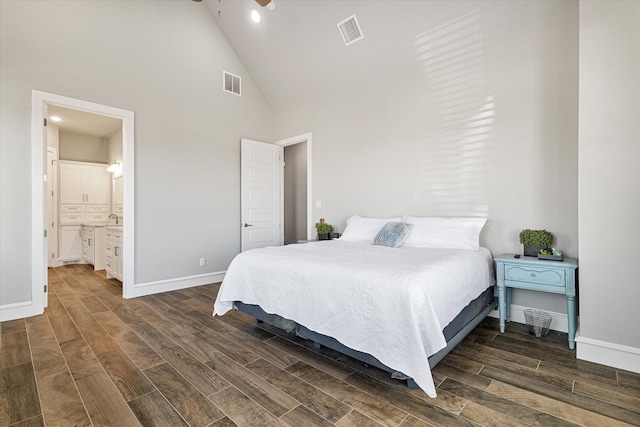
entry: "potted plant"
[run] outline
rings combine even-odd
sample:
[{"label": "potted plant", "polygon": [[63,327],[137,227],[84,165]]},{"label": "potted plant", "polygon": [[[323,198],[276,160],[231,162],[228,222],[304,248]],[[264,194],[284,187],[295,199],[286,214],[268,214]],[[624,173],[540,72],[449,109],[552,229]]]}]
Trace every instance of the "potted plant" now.
[{"label": "potted plant", "polygon": [[524,245],[524,255],[537,257],[541,250],[546,249],[552,244],[554,239],[552,233],[545,230],[535,230],[525,229],[520,232],[519,237],[520,243]]},{"label": "potted plant", "polygon": [[316,225],[316,230],[318,234],[318,240],[330,240],[331,238],[331,234],[333,231],[333,227],[329,224],[323,222]]}]

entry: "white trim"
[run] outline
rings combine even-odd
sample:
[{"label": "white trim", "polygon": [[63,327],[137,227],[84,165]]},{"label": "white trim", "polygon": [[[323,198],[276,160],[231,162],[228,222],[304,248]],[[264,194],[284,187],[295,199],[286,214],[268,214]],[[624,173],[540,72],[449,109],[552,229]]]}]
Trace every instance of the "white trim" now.
[{"label": "white trim", "polygon": [[[510,321],[523,324],[526,324],[524,313],[524,310],[529,309],[540,310],[546,312],[553,318],[550,326],[550,330],[553,330],[566,333],[568,332],[568,318],[566,313],[562,313],[522,306],[511,304],[510,309]],[[499,318],[498,310],[493,310],[489,315],[490,317]]]},{"label": "white trim", "polygon": [[222,281],[227,270],[201,274],[172,279],[168,279],[150,282],[142,283],[134,285],[134,289],[124,298],[130,298],[143,296],[182,289],[214,283],[222,282]]},{"label": "white trim", "polygon": [[22,302],[2,305],[0,305],[0,322],[8,321],[33,316],[42,313],[37,313],[37,306],[36,308],[31,300],[26,302]]},{"label": "white trim", "polygon": [[640,348],[633,347],[580,336],[578,332],[576,335],[576,355],[577,359],[588,361],[630,371],[640,373]]},{"label": "white trim", "polygon": [[[307,239],[314,240],[316,236],[313,220],[312,175],[312,133],[306,133],[300,135],[287,138],[275,142],[275,144],[284,147],[305,142],[307,143]],[[281,223],[284,223],[284,205],[281,210]],[[282,233],[281,241],[284,242],[284,227],[281,227],[281,235]]]},{"label": "white trim", "polygon": [[134,146],[134,112],[123,110],[129,115],[123,118],[123,167],[121,170],[124,180],[123,187],[123,277],[123,298],[129,298],[129,293],[135,286],[134,260],[135,260],[135,209],[135,176],[134,171],[135,160],[134,155],[135,151]]},{"label": "white trim", "polygon": [[62,107],[75,109],[122,119],[124,176],[125,174],[124,193],[123,233],[124,247],[123,274],[124,279],[123,288],[123,296],[127,297],[128,293],[134,286],[134,242],[135,236],[134,227],[135,223],[134,186],[135,179],[134,174],[134,113],[131,111],[36,90],[32,90],[32,115],[31,126],[32,148],[32,283],[33,315],[43,313],[43,292],[47,277],[47,260],[46,255],[48,251],[42,237],[43,227],[46,223],[44,200],[44,189],[42,177],[42,168],[46,166],[42,160],[46,147],[43,135],[44,105],[57,105]]},{"label": "white trim", "polygon": [[[47,255],[48,249],[44,235],[47,219],[44,214],[46,205],[44,174],[46,174],[46,138],[44,126],[44,102],[39,102],[38,91],[32,91],[31,117],[31,132],[32,160],[31,164],[32,174],[31,182],[32,220],[31,244],[32,248],[31,257],[31,301],[26,301],[22,311],[26,317],[44,313],[44,288],[47,278],[48,259]],[[5,317],[4,310],[0,310],[0,319]]]},{"label": "white trim", "polygon": [[[53,152],[55,163],[52,168],[52,176],[48,176],[48,181],[52,183],[54,193],[53,204],[53,219],[54,227],[56,232],[53,237],[55,237],[55,249],[54,253],[55,255],[52,263],[52,267],[57,267],[63,265],[59,258],[59,250],[58,233],[59,229],[58,216],[58,205],[57,201],[58,197],[58,174],[57,172],[59,159],[58,148],[49,146],[47,146],[47,162],[48,160],[48,153]],[[49,259],[50,255],[48,247],[47,248],[47,266],[49,263]],[[50,196],[47,192],[46,196],[47,200]],[[48,234],[48,239],[52,239],[52,236]],[[45,307],[48,301],[44,301]],[[47,125],[50,126],[51,122]],[[48,138],[47,143],[48,145]]]}]

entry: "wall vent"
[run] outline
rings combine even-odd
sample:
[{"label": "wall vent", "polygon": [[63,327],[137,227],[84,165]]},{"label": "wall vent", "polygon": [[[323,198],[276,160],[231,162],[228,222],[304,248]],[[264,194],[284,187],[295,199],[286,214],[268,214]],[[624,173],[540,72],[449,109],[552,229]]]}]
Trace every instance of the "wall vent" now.
[{"label": "wall vent", "polygon": [[344,41],[347,46],[363,38],[363,34],[355,15],[352,16],[337,24]]},{"label": "wall vent", "polygon": [[241,96],[241,77],[230,73],[226,71],[223,71],[223,90],[226,92]]}]

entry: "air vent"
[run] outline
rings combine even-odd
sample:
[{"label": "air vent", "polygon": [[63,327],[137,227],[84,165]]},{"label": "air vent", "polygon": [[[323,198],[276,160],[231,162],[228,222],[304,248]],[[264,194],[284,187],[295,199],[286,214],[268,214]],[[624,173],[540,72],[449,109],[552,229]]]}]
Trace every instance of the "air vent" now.
[{"label": "air vent", "polygon": [[241,96],[241,77],[238,76],[225,71],[223,71],[223,91]]},{"label": "air vent", "polygon": [[353,15],[352,16],[339,23],[338,27],[345,43],[347,46],[363,38],[364,37],[356,17],[357,16]]}]

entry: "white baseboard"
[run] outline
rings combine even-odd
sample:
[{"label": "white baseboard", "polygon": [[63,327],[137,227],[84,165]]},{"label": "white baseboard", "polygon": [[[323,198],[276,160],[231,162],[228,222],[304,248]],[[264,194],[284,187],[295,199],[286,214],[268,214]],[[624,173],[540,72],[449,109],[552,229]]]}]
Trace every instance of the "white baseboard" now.
[{"label": "white baseboard", "polygon": [[[135,284],[133,291],[122,297],[126,298],[131,298],[159,293],[219,282],[223,280],[226,271],[215,272],[151,282]],[[32,301],[0,305],[0,321],[6,321],[24,318],[43,314],[42,310],[38,311]]]},{"label": "white baseboard", "polygon": [[0,305],[0,320],[1,322],[24,318],[38,315],[43,313],[42,309],[37,309],[31,300],[24,302]]},{"label": "white baseboard", "polygon": [[630,371],[640,373],[640,348],[632,347],[580,336],[577,332],[576,339],[576,357],[579,359]]},{"label": "white baseboard", "polygon": [[226,271],[208,273],[158,281],[135,284],[132,290],[123,295],[124,298],[132,298],[164,292],[176,290],[213,283],[221,282],[223,279]]},{"label": "white baseboard", "polygon": [[[549,329],[566,333],[568,332],[568,318],[566,313],[562,313],[545,310],[540,310],[549,314],[553,318]],[[510,309],[510,321],[519,323],[526,324],[524,310],[534,308],[511,304]],[[488,314],[490,317],[499,318],[498,310],[495,310]]]}]

